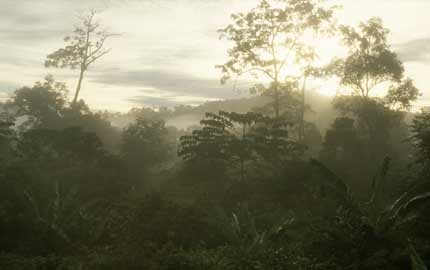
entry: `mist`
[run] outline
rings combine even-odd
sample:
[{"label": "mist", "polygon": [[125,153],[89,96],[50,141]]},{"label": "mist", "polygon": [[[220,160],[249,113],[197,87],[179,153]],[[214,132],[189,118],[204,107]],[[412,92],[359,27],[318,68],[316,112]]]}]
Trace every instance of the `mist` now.
[{"label": "mist", "polygon": [[111,0],[84,1],[44,0],[33,2],[3,0],[0,4],[0,182],[0,270],[94,270],[101,269],[124,270],[266,270],[399,269],[424,270],[430,267],[430,113],[428,87],[430,25],[427,19],[430,3],[421,0],[401,1],[286,0],[218,1],[179,0],[175,1]]}]

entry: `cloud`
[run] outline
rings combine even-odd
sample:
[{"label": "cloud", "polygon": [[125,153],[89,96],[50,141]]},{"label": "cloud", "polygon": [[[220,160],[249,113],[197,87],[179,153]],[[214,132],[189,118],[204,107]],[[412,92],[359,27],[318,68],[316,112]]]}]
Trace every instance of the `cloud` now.
[{"label": "cloud", "polygon": [[47,40],[54,39],[58,39],[62,37],[65,33],[65,31],[58,29],[52,29],[44,27],[32,26],[34,27],[22,28],[18,30],[8,31],[4,28],[0,28],[0,39],[9,43],[19,44],[23,45],[24,44],[34,44],[35,42],[39,43]]},{"label": "cloud", "polygon": [[405,62],[430,62],[430,38],[424,38],[422,39],[417,39],[395,46],[395,50],[396,50],[401,60]]},{"label": "cloud", "polygon": [[146,65],[162,67],[168,65],[172,65],[172,63],[176,63],[179,61],[186,59],[190,60],[191,59],[195,60],[204,59],[209,54],[204,49],[199,46],[188,45],[189,47],[182,48],[177,46],[173,42],[167,46],[163,47],[157,46],[149,47],[144,52],[140,52],[139,59],[141,64]]},{"label": "cloud", "polygon": [[4,42],[28,42],[28,44],[40,43],[47,40],[57,38],[61,38],[64,34],[68,33],[76,22],[76,16],[81,13],[89,9],[94,8],[98,10],[107,9],[109,1],[105,0],[48,0],[29,1],[25,0],[0,0],[0,39]]},{"label": "cloud", "polygon": [[133,98],[128,99],[128,101],[139,106],[152,107],[169,107],[171,108],[180,105],[199,105],[205,102],[219,100],[219,99],[204,98],[185,96],[173,96],[175,95],[156,97],[143,95],[141,96],[137,96]]},{"label": "cloud", "polygon": [[157,107],[162,106],[169,107],[173,107],[177,105],[198,105],[210,101],[225,99],[232,99],[249,96],[249,86],[253,83],[247,82],[242,82],[235,90],[231,84],[221,85],[219,79],[213,78],[204,78],[198,77],[182,72],[153,69],[142,70],[124,71],[117,69],[109,69],[98,72],[93,72],[89,79],[92,83],[109,85],[119,89],[124,88],[129,88],[140,89],[138,93],[127,99],[130,103],[146,106]]},{"label": "cloud", "polygon": [[91,76],[91,82],[125,87],[152,88],[159,92],[161,95],[168,96],[185,96],[211,99],[236,98],[242,95],[239,91],[234,91],[231,85],[221,85],[218,79],[201,78],[184,73],[164,70],[146,70],[124,71],[117,69],[110,69],[98,73]]}]

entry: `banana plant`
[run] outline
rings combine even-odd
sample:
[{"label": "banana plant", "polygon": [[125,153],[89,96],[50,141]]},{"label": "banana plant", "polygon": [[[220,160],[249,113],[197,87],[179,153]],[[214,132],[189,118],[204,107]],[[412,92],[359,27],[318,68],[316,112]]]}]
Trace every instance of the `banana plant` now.
[{"label": "banana plant", "polygon": [[282,231],[297,221],[291,216],[283,216],[282,218],[278,218],[276,222],[264,228],[259,228],[257,225],[257,217],[245,206],[241,206],[234,212],[229,215],[222,210],[219,209],[217,216],[218,216],[218,224],[222,224],[222,229],[229,244],[239,247],[249,253],[256,250],[266,248],[270,244],[270,240],[272,239]]},{"label": "banana plant", "polygon": [[420,256],[417,252],[414,247],[411,243],[409,243],[408,248],[412,265],[412,270],[428,270],[428,268]]},{"label": "banana plant", "polygon": [[406,225],[419,221],[423,217],[422,212],[424,206],[430,204],[430,182],[426,180],[418,181],[405,192],[395,200],[390,203],[386,197],[387,177],[391,161],[389,157],[385,158],[379,171],[374,177],[372,183],[372,190],[369,201],[364,204],[365,207],[356,200],[354,200],[353,196],[346,182],[339,177],[322,163],[314,159],[311,160],[312,166],[316,168],[322,176],[320,180],[323,188],[327,191],[328,195],[338,203],[338,205],[353,211],[356,215],[360,215],[363,220],[367,220],[368,224],[376,235],[389,237],[390,233],[400,236],[407,247],[412,262],[415,268],[420,270],[427,269],[414,248],[408,239],[408,232],[404,229]]},{"label": "banana plant", "polygon": [[[43,200],[39,197],[34,195],[30,190],[24,190],[23,194],[29,205],[35,218],[35,222],[50,230],[53,234],[69,246],[79,250],[85,248],[85,243],[80,243],[76,244],[73,240],[73,234],[77,234],[76,230],[84,226],[88,237],[90,236],[91,240],[84,237],[86,243],[88,240],[95,242],[99,239],[105,231],[108,220],[103,218],[101,221],[97,216],[97,211],[108,211],[107,202],[101,199],[94,199],[77,206],[77,200],[78,192],[77,188],[72,188],[68,190],[62,190],[58,181],[53,182],[53,192],[50,197]],[[81,234],[84,232],[78,232]]]}]

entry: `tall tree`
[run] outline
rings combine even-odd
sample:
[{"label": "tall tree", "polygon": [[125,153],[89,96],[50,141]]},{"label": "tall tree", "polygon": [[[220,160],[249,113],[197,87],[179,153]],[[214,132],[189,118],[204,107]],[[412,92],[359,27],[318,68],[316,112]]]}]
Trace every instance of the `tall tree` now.
[{"label": "tall tree", "polygon": [[211,169],[217,168],[218,172],[223,171],[228,168],[233,168],[238,167],[241,181],[245,181],[245,163],[253,158],[254,154],[253,141],[250,135],[252,127],[263,117],[260,114],[252,113],[241,114],[232,112],[232,113],[221,111],[217,114],[211,113],[206,113],[205,119],[201,120],[202,129],[193,130],[192,134],[181,137],[178,153],[184,160],[193,163],[199,163],[200,167],[202,161],[208,163]]},{"label": "tall tree", "polygon": [[[339,76],[341,85],[350,88],[353,94],[365,98],[369,98],[385,84],[393,89],[389,92],[396,93],[399,88],[404,92],[414,87],[409,79],[402,83],[404,76],[404,67],[402,63],[398,58],[395,52],[392,51],[387,41],[389,30],[382,25],[381,19],[372,17],[369,21],[360,23],[357,29],[349,26],[341,26],[340,30],[343,38],[343,42],[348,50],[348,54],[345,59],[336,61],[337,69],[335,73]],[[410,97],[409,101],[417,97],[418,93],[416,93]]]},{"label": "tall tree", "polygon": [[71,36],[67,36],[63,39],[67,44],[66,46],[48,55],[45,64],[46,67],[65,68],[69,68],[74,69],[79,68],[79,77],[72,105],[76,103],[78,99],[85,73],[92,64],[99,59],[111,51],[111,49],[105,48],[105,43],[107,39],[115,35],[102,28],[101,27],[100,23],[95,20],[96,12],[92,10],[78,19],[81,19],[81,25],[76,27]]},{"label": "tall tree", "polygon": [[172,148],[168,136],[168,131],[163,120],[150,120],[141,116],[123,130],[122,135],[121,154],[130,172],[139,177],[139,182],[141,177],[147,176],[155,169],[159,169],[160,165],[168,160]]},{"label": "tall tree", "polygon": [[16,117],[20,117],[24,116],[28,119],[21,124],[23,128],[33,127],[34,128],[52,128],[56,123],[60,122],[63,115],[66,102],[67,88],[65,84],[60,82],[55,81],[54,76],[48,75],[43,82],[36,82],[33,87],[23,87],[15,91],[10,106],[16,107]]},{"label": "tall tree", "polygon": [[[347,54],[344,59],[336,60],[332,66],[334,72],[340,80],[340,85],[351,91],[351,94],[338,97],[335,101],[335,107],[344,114],[354,118],[358,133],[363,140],[362,150],[367,149],[368,160],[379,160],[388,154],[393,154],[394,147],[391,143],[391,132],[393,128],[400,124],[403,118],[402,110],[409,109],[412,101],[416,100],[419,95],[419,91],[414,85],[411,79],[405,78],[405,70],[403,65],[396,53],[392,51],[388,42],[389,30],[385,28],[380,18],[371,18],[370,20],[360,23],[357,27],[341,26],[340,31],[344,44],[347,49]],[[369,171],[375,171],[374,164],[369,163]]]},{"label": "tall tree", "polygon": [[281,164],[296,159],[302,155],[303,151],[303,147],[290,139],[288,131],[289,125],[287,121],[278,119],[271,117],[266,117],[261,114],[249,112],[245,114],[225,112],[221,110],[218,114],[210,113],[206,113],[206,117],[201,121],[202,129],[194,130],[191,135],[181,136],[178,153],[184,160],[193,163],[204,162],[208,162],[212,170],[216,165],[223,169],[238,167],[241,181],[245,180],[246,172],[246,163],[253,161],[273,165],[279,169]]},{"label": "tall tree", "polygon": [[[382,24],[381,18],[372,18],[366,22],[362,22],[357,28],[346,26],[339,27],[343,37],[343,42],[348,50],[348,54],[346,58],[341,60],[337,60],[333,66],[335,73],[340,79],[340,84],[352,90],[352,96],[357,104],[353,105],[350,100],[342,99],[351,103],[355,109],[352,113],[362,121],[368,131],[370,138],[375,137],[377,127],[372,124],[371,118],[376,116],[369,111],[375,110],[375,106],[383,106],[388,108],[401,109],[409,109],[412,101],[416,100],[419,95],[419,91],[414,85],[412,80],[404,78],[405,69],[402,63],[391,49],[387,40],[389,32]],[[387,93],[383,99],[374,97],[383,94],[385,90]],[[347,106],[339,104],[342,107],[346,108]]]},{"label": "tall tree", "polygon": [[334,7],[325,7],[320,1],[308,0],[276,0],[272,1],[262,0],[258,6],[246,13],[240,13],[231,15],[234,22],[224,29],[220,30],[221,36],[233,42],[233,46],[228,51],[229,60],[223,65],[218,66],[223,72],[222,82],[229,80],[233,75],[237,78],[249,72],[255,78],[265,78],[270,80],[270,86],[265,90],[273,95],[275,116],[278,119],[280,115],[280,106],[281,92],[288,89],[291,84],[284,84],[290,70],[304,65],[316,57],[316,51],[306,43],[304,37],[311,32],[319,33],[331,30]]}]

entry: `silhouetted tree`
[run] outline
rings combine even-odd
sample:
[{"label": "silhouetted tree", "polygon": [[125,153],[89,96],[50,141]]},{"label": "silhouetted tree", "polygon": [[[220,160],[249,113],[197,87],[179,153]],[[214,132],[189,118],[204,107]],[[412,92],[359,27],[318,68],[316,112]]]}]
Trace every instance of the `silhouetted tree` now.
[{"label": "silhouetted tree", "polygon": [[383,101],[384,104],[391,109],[410,110],[413,101],[415,101],[420,94],[419,89],[415,87],[414,82],[410,79],[406,79],[401,83],[397,85],[393,85],[389,88],[388,92]]},{"label": "silhouetted tree", "polygon": [[243,114],[232,112],[231,113],[220,111],[219,114],[227,118],[233,125],[235,130],[233,132],[234,136],[230,146],[234,162],[238,161],[240,165],[240,177],[241,181],[245,181],[245,166],[246,162],[251,160],[255,158],[254,148],[253,146],[254,142],[253,140],[252,133],[253,129],[258,122],[262,119],[262,115],[256,113],[250,112]]},{"label": "silhouetted tree", "polygon": [[16,109],[16,116],[21,117],[23,116],[27,118],[24,123],[25,127],[52,127],[53,123],[58,123],[58,121],[62,116],[62,111],[66,104],[66,99],[67,89],[65,83],[56,82],[52,76],[48,75],[43,82],[36,82],[33,87],[24,87],[16,90],[13,96],[12,104]]},{"label": "silhouetted tree", "polygon": [[16,137],[15,131],[11,128],[15,125],[14,124],[13,122],[8,120],[7,118],[1,117],[1,113],[0,116],[0,169],[0,174],[1,172],[1,167],[5,166],[11,159],[14,146],[14,145],[13,141],[17,138]]},{"label": "silhouetted tree", "polygon": [[341,85],[351,88],[354,94],[365,98],[370,96],[377,86],[383,83],[388,83],[392,84],[401,82],[404,73],[404,69],[403,65],[394,52],[390,48],[387,42],[389,30],[383,27],[382,22],[379,18],[373,18],[366,22],[362,22],[357,29],[349,26],[341,26],[340,31],[343,37],[343,41],[348,50],[348,54],[345,60],[338,60],[336,73],[340,78]]},{"label": "silhouetted tree", "polygon": [[289,138],[289,133],[288,131],[289,123],[284,120],[268,117],[254,113],[239,114],[220,111],[219,114],[207,113],[206,118],[201,121],[203,128],[199,130],[194,130],[191,135],[182,136],[180,140],[180,146],[178,152],[179,156],[183,157],[186,161],[197,162],[206,161],[214,166],[216,165],[224,169],[233,167],[239,164],[241,178],[243,181],[245,174],[245,163],[248,161],[262,162],[276,167],[276,171],[280,169],[282,162],[287,161],[301,157],[304,148]]},{"label": "silhouetted tree", "polygon": [[410,138],[416,149],[416,155],[417,153],[416,161],[424,166],[426,170],[430,170],[430,112],[429,108],[423,108],[420,114],[417,114],[413,120],[412,127],[412,131],[411,129],[412,134]]},{"label": "silhouetted tree", "polygon": [[[383,27],[381,19],[374,18],[362,23],[356,28],[341,25],[340,30],[344,43],[348,50],[348,54],[345,59],[335,61],[332,66],[334,72],[340,79],[340,85],[352,91],[351,95],[347,95],[336,98],[334,107],[346,115],[355,118],[360,137],[364,140],[370,159],[380,159],[391,152],[390,135],[392,128],[403,120],[403,115],[401,111],[409,109],[412,101],[416,100],[419,95],[419,91],[413,84],[412,80],[404,78],[404,66],[390,47],[387,40],[389,31]],[[376,97],[385,91],[388,93],[383,97]]]},{"label": "silhouetted tree", "polygon": [[[68,103],[66,84],[57,82],[50,76],[31,87],[18,88],[6,104],[0,103],[0,269],[92,269],[163,270],[334,269],[412,269],[427,270],[430,256],[430,108],[415,115],[409,131],[404,117],[419,93],[412,80],[405,78],[403,65],[387,44],[387,31],[378,19],[372,19],[356,28],[340,27],[349,53],[345,59],[337,61],[324,70],[312,67],[317,52],[306,42],[311,34],[325,34],[332,31],[333,8],[325,6],[325,0],[261,0],[257,7],[248,12],[233,15],[233,24],[220,31],[232,43],[227,64],[222,66],[223,80],[249,73],[262,81],[250,89],[263,95],[248,99],[209,102],[197,107],[189,106],[133,109],[126,113],[94,112],[78,96],[86,71],[98,59],[110,51],[103,47],[110,34],[100,29],[92,11],[67,41],[66,47],[48,56],[47,66],[80,68],[80,78],[73,102]],[[310,76],[339,75],[341,86],[352,89],[352,94],[335,98],[334,107],[341,113],[328,130],[321,146],[319,130],[304,119],[306,81]],[[334,115],[327,111],[328,104],[318,96],[318,125],[324,128]],[[181,130],[169,125],[179,120],[194,121],[203,115],[199,126]],[[310,163],[304,160],[321,148],[320,162],[313,158]],[[182,163],[172,150],[177,144]],[[306,153],[304,144],[314,149]]]},{"label": "silhouetted tree", "polygon": [[270,87],[264,90],[273,94],[275,118],[280,118],[280,101],[281,91],[289,90],[284,80],[288,77],[293,78],[287,70],[307,63],[316,57],[316,51],[304,41],[303,37],[310,32],[323,32],[331,29],[331,22],[333,14],[333,7],[328,8],[316,1],[310,0],[280,0],[272,1],[262,0],[257,7],[246,13],[232,14],[233,23],[220,31],[221,36],[233,42],[233,47],[228,50],[229,60],[223,65],[218,66],[223,72],[222,82],[226,82],[233,75],[237,76],[236,79],[244,74],[249,73],[257,78],[262,77],[270,80]]},{"label": "silhouetted tree", "polygon": [[[334,72],[340,79],[340,84],[352,90],[352,95],[362,98],[355,101],[361,102],[363,108],[366,102],[370,99],[375,99],[376,91],[388,90],[385,98],[380,101],[382,105],[393,108],[406,109],[410,109],[410,102],[416,100],[419,95],[419,91],[414,85],[411,79],[404,79],[404,66],[397,56],[390,48],[387,42],[389,30],[383,27],[382,22],[379,18],[373,18],[368,21],[361,23],[357,29],[347,26],[339,27],[343,37],[343,41],[348,50],[348,55],[345,59],[335,61],[332,67]],[[372,134],[373,127],[368,123],[369,132]],[[362,113],[363,109],[355,113]]]},{"label": "silhouetted tree", "polygon": [[85,73],[93,63],[111,51],[105,48],[105,43],[107,39],[115,35],[101,28],[100,24],[95,19],[96,12],[92,10],[80,18],[82,24],[74,29],[73,34],[64,38],[64,40],[67,44],[66,46],[48,55],[44,65],[48,67],[64,68],[68,67],[72,69],[78,68],[80,72],[78,82],[72,104],[77,103]]},{"label": "silhouetted tree", "polygon": [[42,128],[59,130],[72,127],[80,127],[89,132],[95,132],[102,140],[105,146],[111,150],[117,150],[120,140],[119,131],[111,125],[101,113],[92,113],[87,104],[82,100],[69,107],[66,97],[67,89],[65,83],[56,82],[51,75],[46,77],[44,82],[36,82],[33,87],[24,87],[16,90],[11,100],[7,105],[10,111],[9,114],[19,119],[17,123],[18,128],[22,130],[27,130],[33,128],[38,129]]},{"label": "silhouetted tree", "polygon": [[339,162],[344,161],[351,159],[363,159],[364,157],[360,155],[361,144],[359,136],[355,126],[354,125],[354,120],[349,118],[337,118],[333,124],[332,129],[328,130],[325,136],[325,141],[324,141],[321,159],[326,161],[331,160]]},{"label": "silhouetted tree", "polygon": [[228,161],[232,158],[230,145],[233,138],[233,136],[229,131],[234,127],[231,121],[223,115],[211,113],[206,113],[205,118],[200,122],[203,127],[202,129],[194,130],[191,135],[185,135],[180,138],[180,145],[178,151],[178,155],[187,161],[196,162],[207,162],[215,166],[219,166],[221,170],[224,170],[228,164]]},{"label": "silhouetted tree", "polygon": [[150,120],[140,117],[128,126],[128,127],[124,129],[122,134],[121,153],[124,160],[133,174],[138,177],[147,176],[155,168],[168,158],[171,147],[167,137],[168,135],[168,131],[163,120]]}]

